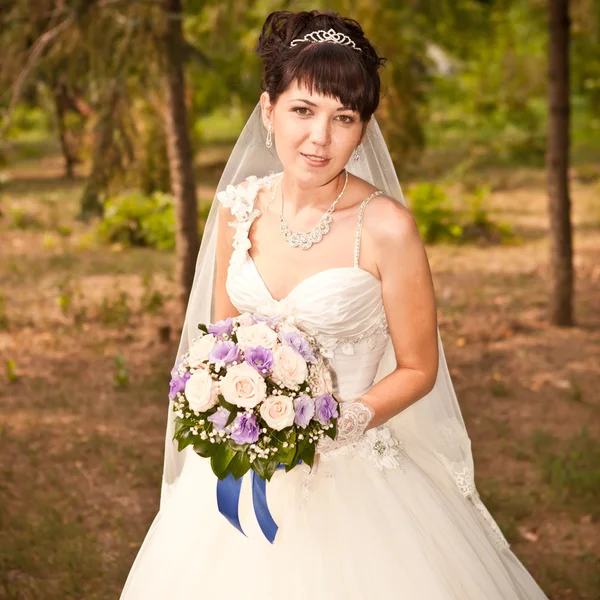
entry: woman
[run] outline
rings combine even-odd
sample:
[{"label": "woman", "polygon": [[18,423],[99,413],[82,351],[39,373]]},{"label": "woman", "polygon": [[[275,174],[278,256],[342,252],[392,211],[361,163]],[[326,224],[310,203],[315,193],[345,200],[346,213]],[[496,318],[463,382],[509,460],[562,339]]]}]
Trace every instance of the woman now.
[{"label": "woman", "polygon": [[220,598],[344,599],[444,599],[479,600],[547,598],[513,553],[476,492],[469,441],[448,373],[437,328],[433,286],[424,247],[407,209],[386,147],[373,116],[380,99],[378,68],[383,64],[357,22],[332,13],[279,11],[267,17],[257,48],[265,63],[264,91],[227,164],[207,223],[178,356],[187,350],[200,322],[212,322],[248,312],[270,319],[287,319],[316,338],[331,368],[334,394],[341,402],[337,439],[319,442],[315,467],[276,472],[267,486],[270,512],[279,527],[273,544],[263,537],[249,494],[248,481],[243,481],[238,510],[244,536],[220,514],[215,495],[215,477],[208,462],[188,448],[179,454],[173,444],[173,420],[169,419],[161,510],[152,525],[129,576],[121,598],[126,600]]}]

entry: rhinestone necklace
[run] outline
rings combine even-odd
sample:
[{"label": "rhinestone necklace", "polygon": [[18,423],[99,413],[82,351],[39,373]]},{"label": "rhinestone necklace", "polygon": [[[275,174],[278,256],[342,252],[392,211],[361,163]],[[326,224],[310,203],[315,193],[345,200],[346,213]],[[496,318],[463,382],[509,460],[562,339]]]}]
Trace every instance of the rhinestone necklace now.
[{"label": "rhinestone necklace", "polygon": [[[321,218],[315,227],[308,231],[304,232],[295,232],[290,229],[283,216],[283,193],[280,211],[280,231],[282,232],[287,243],[293,247],[299,247],[305,250],[309,249],[313,244],[320,242],[325,234],[329,232],[332,219],[331,215],[335,208],[335,206],[341,198],[346,188],[348,181],[348,172],[344,168],[345,178],[345,182],[341,192]],[[277,189],[281,183],[281,178],[274,188],[271,203],[275,200]]]}]

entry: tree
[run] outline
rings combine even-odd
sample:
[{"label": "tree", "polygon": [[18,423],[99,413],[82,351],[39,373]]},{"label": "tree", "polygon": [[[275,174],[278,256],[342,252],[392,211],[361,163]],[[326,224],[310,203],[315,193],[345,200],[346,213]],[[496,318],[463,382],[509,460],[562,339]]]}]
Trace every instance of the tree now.
[{"label": "tree", "polygon": [[573,324],[572,298],[573,294],[572,234],[568,175],[569,157],[569,125],[570,121],[569,80],[569,0],[548,0],[549,14],[548,131],[548,140],[546,160],[549,203],[551,256],[551,289],[549,315],[550,322],[556,325],[569,326]]},{"label": "tree", "polygon": [[198,216],[193,165],[193,152],[188,127],[187,108],[185,102],[185,79],[184,62],[186,49],[181,26],[183,15],[181,0],[164,0],[165,28],[163,36],[165,93],[165,124],[172,190],[175,199],[177,266],[177,277],[179,284],[181,308],[185,311],[193,281],[197,254],[199,247]]}]

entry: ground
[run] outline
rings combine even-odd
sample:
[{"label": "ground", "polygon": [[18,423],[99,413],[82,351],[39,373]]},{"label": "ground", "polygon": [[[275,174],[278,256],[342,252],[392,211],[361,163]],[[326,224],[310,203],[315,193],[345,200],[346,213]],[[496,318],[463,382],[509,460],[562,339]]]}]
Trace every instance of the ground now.
[{"label": "ground", "polygon": [[[158,507],[169,374],[175,355],[180,325],[175,315],[174,254],[144,249],[119,249],[95,244],[89,234],[90,226],[74,220],[83,180],[62,180],[59,158],[53,157],[25,161],[5,171],[8,178],[0,202],[0,301],[0,355],[3,364],[0,424],[0,597],[10,599],[116,599],[138,549]],[[478,174],[492,185],[490,217],[509,223],[522,241],[514,245],[428,245],[439,309],[439,324],[449,367],[472,441],[480,493],[519,557],[552,600],[600,598],[600,418],[600,248],[599,169],[571,173],[575,235],[575,327],[550,327],[546,320],[549,287],[547,202],[543,169],[513,169]],[[201,194],[210,198],[211,185],[203,183]]]}]

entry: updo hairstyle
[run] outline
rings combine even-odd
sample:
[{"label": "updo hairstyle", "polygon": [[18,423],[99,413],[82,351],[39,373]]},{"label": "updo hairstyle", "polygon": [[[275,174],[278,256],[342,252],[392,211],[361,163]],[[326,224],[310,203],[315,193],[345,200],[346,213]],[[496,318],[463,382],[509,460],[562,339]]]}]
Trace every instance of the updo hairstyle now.
[{"label": "updo hairstyle", "polygon": [[[308,12],[275,11],[268,16],[263,26],[256,50],[263,62],[264,70],[261,89],[268,92],[271,102],[275,102],[293,81],[297,81],[298,85],[307,88],[311,94],[315,92],[333,98],[338,98],[343,105],[359,113],[362,122],[367,121],[377,109],[380,97],[380,78],[378,72],[379,67],[384,65],[386,59],[379,56],[365,35],[359,23],[353,19],[342,17],[337,12],[312,10]],[[308,42],[299,42],[293,47],[289,46],[293,40],[315,31],[331,29],[349,36],[361,52],[349,46],[327,42],[318,43]]]}]

